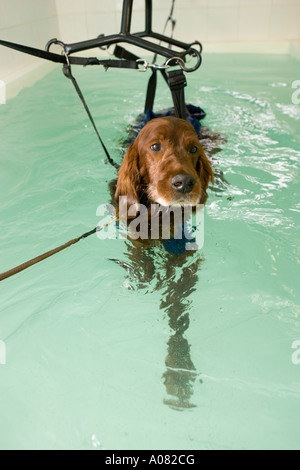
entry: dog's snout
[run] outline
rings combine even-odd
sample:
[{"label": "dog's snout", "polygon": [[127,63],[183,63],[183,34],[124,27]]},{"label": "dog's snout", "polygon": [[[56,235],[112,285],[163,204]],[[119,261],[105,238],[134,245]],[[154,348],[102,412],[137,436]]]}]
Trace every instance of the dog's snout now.
[{"label": "dog's snout", "polygon": [[196,179],[191,175],[187,174],[178,174],[172,178],[171,183],[171,187],[176,191],[182,193],[190,193],[193,189],[196,183]]}]

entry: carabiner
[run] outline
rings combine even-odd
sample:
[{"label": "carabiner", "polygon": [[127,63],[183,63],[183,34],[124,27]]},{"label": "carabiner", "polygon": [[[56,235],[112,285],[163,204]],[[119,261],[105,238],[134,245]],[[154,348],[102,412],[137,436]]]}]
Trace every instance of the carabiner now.
[{"label": "carabiner", "polygon": [[[173,67],[177,65],[179,65],[182,70],[184,70],[185,65],[184,60],[180,57],[175,57],[168,59],[168,61],[166,63],[166,67]],[[173,64],[171,64],[171,62],[176,62]]]},{"label": "carabiner", "polygon": [[137,64],[142,64],[144,68],[139,68],[139,72],[146,72],[148,68],[154,69],[157,70],[165,70],[169,68],[169,65],[165,64],[166,65],[155,64],[151,64],[145,59],[139,59],[135,62],[137,62]]},{"label": "carabiner", "polygon": [[[175,65],[179,65],[180,68],[187,73],[195,71],[200,67],[202,60],[202,58],[200,52],[194,49],[189,49],[188,53],[194,57],[196,56],[198,57],[197,64],[193,67],[190,68],[186,66],[186,64],[183,58],[181,57],[175,57],[170,59],[166,62],[166,66],[170,67]],[[172,62],[175,61],[176,63],[171,65],[171,61]]]}]

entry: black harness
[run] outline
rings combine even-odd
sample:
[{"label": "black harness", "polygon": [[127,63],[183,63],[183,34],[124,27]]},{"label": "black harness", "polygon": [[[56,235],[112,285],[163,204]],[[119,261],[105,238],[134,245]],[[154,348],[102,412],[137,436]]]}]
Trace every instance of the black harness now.
[{"label": "black harness", "polygon": [[[86,111],[106,156],[109,162],[114,168],[119,169],[119,166],[111,157],[101,137],[83,94],[71,69],[71,65],[79,65],[83,66],[98,65],[103,66],[106,70],[110,68],[135,69],[139,69],[141,63],[147,62],[122,48],[117,45],[113,54],[120,59],[99,60],[95,57],[88,58],[84,57],[71,56],[66,53],[66,45],[57,39],[53,39],[47,43],[45,51],[27,46],[0,40],[0,45],[13,49],[26,54],[57,63],[63,64],[63,72],[66,77],[71,80],[78,95]],[[186,119],[188,112],[185,102],[184,89],[187,85],[186,79],[183,70],[178,70],[167,72],[165,68],[155,68],[152,63],[153,70],[148,85],[145,106],[145,112],[153,110],[157,84],[157,73],[159,69],[170,88],[174,104],[175,114],[178,118]],[[57,44],[63,47],[64,54],[60,55],[49,51],[51,45]]]},{"label": "black harness", "polygon": [[[170,20],[172,24],[172,37],[167,37],[152,31],[152,0],[145,0],[146,17],[145,22],[145,32],[131,34],[131,24],[133,0],[123,0],[123,9],[120,34],[106,37],[102,35],[95,39],[74,44],[66,44],[56,39],[50,40],[47,44],[45,50],[38,49],[6,41],[0,39],[0,45],[46,60],[63,65],[63,73],[72,83],[84,107],[109,162],[117,171],[119,167],[111,157],[101,137],[79,85],[72,72],[71,66],[76,65],[86,66],[97,65],[103,66],[106,70],[112,68],[138,69],[146,72],[149,67],[153,70],[148,85],[145,107],[145,113],[153,110],[157,84],[157,73],[160,72],[171,90],[174,105],[175,115],[180,118],[187,119],[189,111],[185,103],[184,89],[187,85],[186,78],[184,72],[193,72],[200,67],[202,60],[201,56],[202,46],[198,41],[191,44],[187,44],[174,39],[173,35],[176,22],[173,18],[175,0],[172,0],[171,11],[165,26],[165,31]],[[44,260],[86,238],[104,228],[105,226],[93,230],[51,251],[0,275],[0,282]],[[95,57],[85,57],[73,56],[72,53],[92,49],[97,47],[106,48],[112,44],[116,45],[114,53],[116,59],[101,60]],[[145,60],[140,58],[118,45],[120,42],[132,44],[155,54],[153,63],[149,63]],[[197,61],[196,65],[190,68],[186,67],[186,56],[196,57]],[[63,50],[63,54],[51,53],[50,49],[53,44],[60,45]],[[163,65],[154,64],[158,55],[165,57],[168,61]],[[146,40],[145,37],[159,40],[160,44]],[[183,52],[173,52],[171,46],[175,46]],[[179,66],[179,70],[168,71],[168,69],[175,66]],[[161,46],[162,41],[168,43],[168,48]],[[194,47],[198,46],[199,50]]]},{"label": "black harness", "polygon": [[[56,39],[51,39],[46,45],[45,50],[30,47],[6,41],[0,39],[0,45],[16,50],[23,53],[56,63],[63,64],[63,72],[66,77],[71,80],[92,124],[105,154],[109,162],[116,170],[120,166],[113,161],[100,135],[82,92],[71,70],[71,66],[76,65],[86,66],[97,65],[103,66],[106,70],[110,68],[132,69],[144,71],[151,67],[152,73],[148,85],[145,106],[145,112],[153,110],[157,84],[157,74],[159,70],[171,91],[176,116],[185,120],[189,114],[185,102],[184,89],[187,84],[184,71],[191,72],[198,69],[201,64],[202,45],[197,41],[191,44],[187,44],[174,39],[173,35],[176,22],[173,17],[175,0],[172,0],[171,10],[164,29],[164,33],[170,21],[172,25],[172,34],[170,38],[152,31],[152,0],[145,0],[145,30],[140,33],[131,34],[131,24],[133,4],[133,0],[123,0],[123,9],[120,34],[109,36],[100,35],[98,38],[73,44],[66,44]],[[115,59],[99,59],[95,57],[80,57],[71,55],[74,53],[98,47],[105,49],[112,44],[116,45],[114,52]],[[119,45],[120,42],[128,43],[142,48],[155,54],[152,65]],[[190,68],[186,67],[186,56],[192,56],[197,58],[197,64]],[[63,54],[51,53],[50,49],[53,44],[62,46]],[[167,60],[165,65],[156,65],[155,63],[158,55],[165,57]],[[180,70],[168,71],[169,67],[180,65]],[[182,49],[182,52],[173,53],[172,46]],[[168,42],[168,48],[162,46],[161,42]],[[160,40],[159,44],[148,40],[150,39]]]}]

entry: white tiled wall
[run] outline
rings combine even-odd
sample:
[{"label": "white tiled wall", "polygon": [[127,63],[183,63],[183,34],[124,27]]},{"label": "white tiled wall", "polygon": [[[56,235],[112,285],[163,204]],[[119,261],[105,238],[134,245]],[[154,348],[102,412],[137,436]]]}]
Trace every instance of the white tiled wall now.
[{"label": "white tiled wall", "polygon": [[[203,42],[211,43],[229,41],[283,41],[300,40],[300,0],[176,0],[175,17],[177,19],[176,34],[178,38],[188,42],[197,38]],[[57,11],[62,39],[67,42],[71,42],[94,37],[101,33],[107,34],[118,32],[120,28],[121,13],[123,0],[56,0]],[[153,24],[155,30],[161,31],[170,10],[171,0],[152,0],[154,13]],[[132,25],[133,31],[142,30],[144,23],[145,0],[133,0],[134,10]]]},{"label": "white tiled wall", "polygon": [[[198,39],[204,43],[218,43],[242,41],[300,41],[300,0],[176,0],[175,16],[177,20],[176,37],[188,42]],[[111,34],[119,31],[123,0],[56,0],[57,11],[62,39],[68,42],[74,42],[82,39],[96,37],[101,33]],[[153,24],[154,30],[161,32],[170,10],[171,0],[152,0],[154,13]],[[134,12],[132,22],[132,31],[143,30],[145,0],[133,0]]]},{"label": "white tiled wall", "polygon": [[[44,48],[47,41],[52,37],[59,35],[59,30],[55,0],[0,0],[0,39],[22,44],[26,44],[32,47]],[[33,77],[37,77],[49,70],[49,63],[15,51],[0,46],[0,80],[4,81],[7,85],[7,90],[10,96],[16,94],[23,85],[32,82]],[[24,76],[24,80],[20,83],[19,77]]]},{"label": "white tiled wall", "polygon": [[[222,51],[231,50],[259,52],[269,50],[273,43],[275,52],[288,52],[290,43],[300,43],[300,0],[176,0],[174,15],[177,21],[175,37],[186,42],[191,42],[198,38],[203,44],[206,51]],[[121,16],[123,0],[0,0],[0,38],[42,48],[50,38],[57,37],[68,43],[97,37],[100,33],[109,34],[119,33]],[[0,47],[0,80],[9,81],[41,63],[39,60]],[[162,31],[170,10],[171,0],[153,0],[153,29],[158,32]],[[132,25],[132,31],[144,30],[144,18],[145,0],[133,0],[134,10]]]},{"label": "white tiled wall", "polygon": [[199,39],[204,43],[210,43],[228,41],[300,41],[300,0],[177,0],[176,16],[178,20],[177,34],[183,36],[189,41],[198,32]]}]

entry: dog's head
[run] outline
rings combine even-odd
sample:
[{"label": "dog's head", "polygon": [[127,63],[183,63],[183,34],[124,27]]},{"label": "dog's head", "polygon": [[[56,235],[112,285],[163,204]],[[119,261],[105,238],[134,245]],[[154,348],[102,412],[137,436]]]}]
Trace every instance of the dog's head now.
[{"label": "dog's head", "polygon": [[115,197],[117,203],[120,196],[127,196],[128,205],[133,205],[139,203],[147,197],[148,202],[157,203],[163,206],[178,206],[204,204],[207,199],[206,191],[210,181],[214,181],[214,175],[211,165],[199,143],[199,139],[192,125],[184,120],[173,117],[153,119],[143,128],[134,142],[129,148],[125,156],[119,172]]}]

